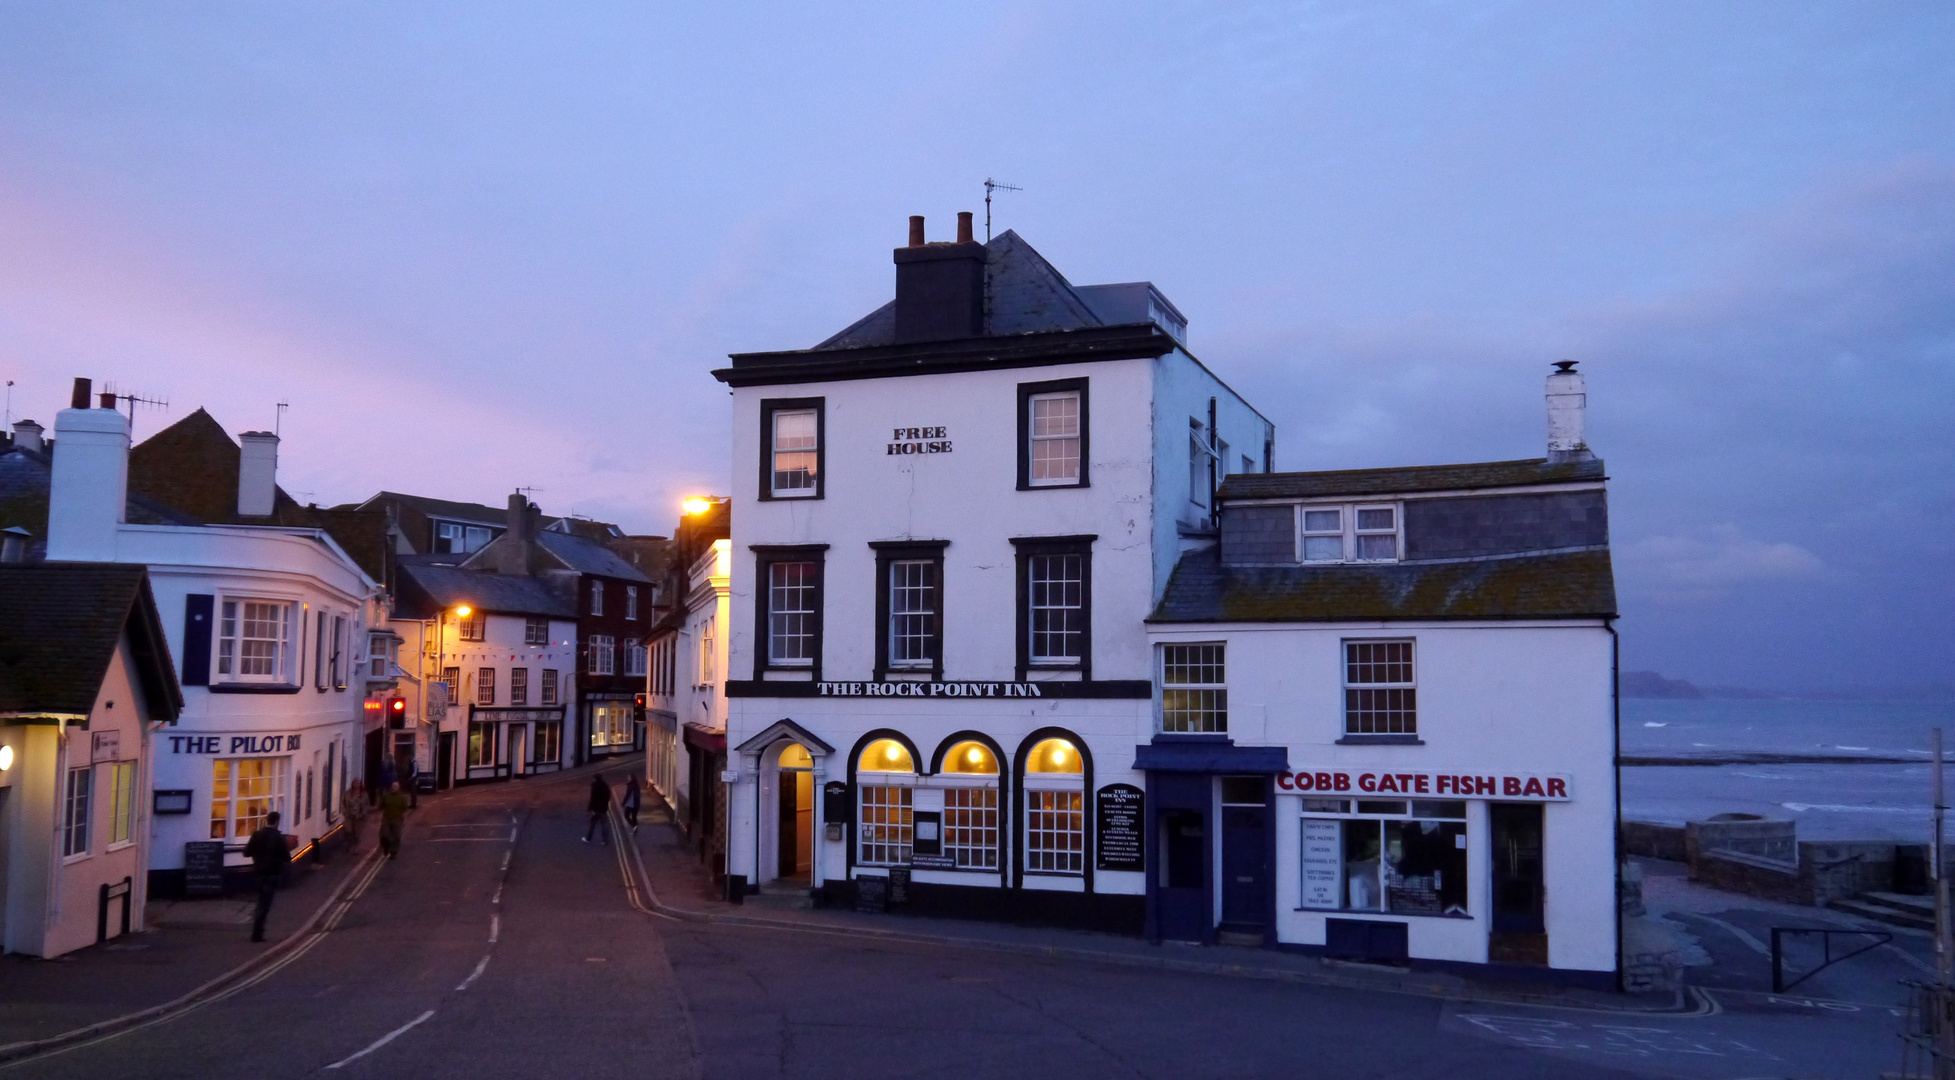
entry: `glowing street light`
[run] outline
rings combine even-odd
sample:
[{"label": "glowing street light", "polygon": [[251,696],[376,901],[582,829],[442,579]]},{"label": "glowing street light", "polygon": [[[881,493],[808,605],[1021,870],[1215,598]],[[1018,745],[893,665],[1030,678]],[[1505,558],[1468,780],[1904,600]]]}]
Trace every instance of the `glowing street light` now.
[{"label": "glowing street light", "polygon": [[711,499],[696,496],[687,498],[682,503],[682,507],[685,513],[692,515],[701,515],[710,510],[713,504]]}]

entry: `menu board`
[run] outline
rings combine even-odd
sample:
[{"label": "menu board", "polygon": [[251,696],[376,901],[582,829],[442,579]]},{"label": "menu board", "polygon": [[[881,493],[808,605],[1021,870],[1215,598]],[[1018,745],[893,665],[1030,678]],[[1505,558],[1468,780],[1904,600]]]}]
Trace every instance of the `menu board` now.
[{"label": "menu board", "polygon": [[1305,818],[1303,822],[1302,857],[1302,908],[1341,908],[1340,897],[1342,889],[1341,821]]},{"label": "menu board", "polygon": [[887,877],[863,875],[855,878],[856,891],[855,908],[858,911],[879,913],[887,911],[890,895],[890,881]]},{"label": "menu board", "polygon": [[1138,787],[1128,784],[1112,784],[1099,789],[1096,794],[1097,869],[1102,870],[1123,870],[1140,871],[1145,869],[1145,833],[1144,792]]},{"label": "menu board", "polygon": [[192,841],[185,844],[185,895],[190,896],[208,896],[221,895],[223,891],[223,864],[225,844],[221,841]]}]

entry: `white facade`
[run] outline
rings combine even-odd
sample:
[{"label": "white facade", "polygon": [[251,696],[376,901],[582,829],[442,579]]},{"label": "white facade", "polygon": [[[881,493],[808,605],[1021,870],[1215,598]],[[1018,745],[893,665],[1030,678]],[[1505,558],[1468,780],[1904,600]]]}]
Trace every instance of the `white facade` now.
[{"label": "white facade", "polygon": [[[410,754],[418,770],[435,775],[438,786],[477,780],[506,779],[561,769],[567,761],[567,718],[575,713],[577,652],[575,619],[471,610],[467,616],[445,609],[426,619],[391,619],[387,625],[403,641],[399,663],[413,677],[401,680],[394,695],[375,703],[382,718],[384,752],[395,758]],[[396,722],[391,698],[402,702]]]},{"label": "white facade", "polygon": [[300,854],[339,825],[339,793],[358,775],[368,630],[384,614],[380,587],[327,534],[315,529],[245,525],[155,526],[124,523],[129,441],[127,423],[113,409],[68,409],[60,413],[50,501],[48,559],[145,563],[186,696],[178,725],[153,737],[153,787],[170,812],[151,816],[151,875],[163,875],[163,889],[185,865],[185,843],[218,840],[226,844],[226,865],[242,866],[242,844],[268,811],[280,812],[282,831],[297,838]]}]

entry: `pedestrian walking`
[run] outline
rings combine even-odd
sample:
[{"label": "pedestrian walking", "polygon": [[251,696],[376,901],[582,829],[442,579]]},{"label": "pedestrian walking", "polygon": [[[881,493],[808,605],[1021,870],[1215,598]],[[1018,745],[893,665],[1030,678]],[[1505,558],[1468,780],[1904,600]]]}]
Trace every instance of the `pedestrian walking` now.
[{"label": "pedestrian walking", "polygon": [[398,779],[394,761],[390,758],[383,758],[379,778],[378,794],[382,796],[396,785]]},{"label": "pedestrian walking", "polygon": [[625,790],[619,804],[626,820],[629,824],[634,835],[638,832],[638,816],[642,798],[639,780],[635,773],[628,776]]},{"label": "pedestrian walking", "polygon": [[379,837],[380,848],[384,856],[390,859],[397,857],[400,849],[404,817],[409,807],[408,798],[402,794],[399,783],[393,783],[380,798],[381,822]]},{"label": "pedestrian walking", "polygon": [[601,830],[600,836],[601,842],[608,846],[609,833],[608,812],[612,802],[612,792],[601,775],[593,777],[588,802],[589,823],[583,841],[588,843],[594,830]]},{"label": "pedestrian walking", "polygon": [[408,768],[407,789],[410,800],[410,808],[418,809],[418,800],[419,778],[421,771],[417,761],[410,764]]},{"label": "pedestrian walking", "polygon": [[357,852],[363,824],[369,808],[368,798],[363,781],[355,778],[348,786],[341,804],[346,819],[348,832],[347,852]]},{"label": "pedestrian walking", "polygon": [[264,825],[254,831],[246,844],[244,853],[253,863],[258,889],[258,897],[251,941],[263,943],[265,926],[276,890],[290,861],[290,850],[283,835],[278,828],[280,816],[276,811],[267,814]]}]

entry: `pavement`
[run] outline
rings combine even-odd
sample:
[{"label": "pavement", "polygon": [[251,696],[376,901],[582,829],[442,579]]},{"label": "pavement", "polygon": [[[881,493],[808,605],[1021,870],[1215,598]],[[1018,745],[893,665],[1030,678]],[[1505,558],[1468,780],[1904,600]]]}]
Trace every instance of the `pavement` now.
[{"label": "pavement", "polygon": [[[1465,1077],[1872,1077],[1898,1062],[1889,970],[1843,964],[1816,975],[1793,996],[1758,991],[1756,954],[1737,933],[1807,910],[1776,911],[1650,872],[1650,908],[1715,963],[1691,969],[1701,991],[1655,1003],[1412,976],[1247,949],[1155,946],[1107,935],[848,912],[758,910],[715,901],[701,869],[654,807],[628,847],[583,842],[589,770],[465,789],[429,799],[409,822],[402,857],[341,888],[325,918],[277,959],[209,998],[49,1054],[0,1065],[0,1076],[209,1078],[306,1076],[523,1077],[1015,1076],[1034,1068],[1082,1077],[1448,1076]],[[151,948],[80,955],[73,963],[4,969],[0,1016],[36,998],[45,972],[94,965],[50,998],[72,1018],[84,988],[131,1006],[142,996],[124,973],[179,966]],[[194,980],[186,973],[146,984],[155,996]],[[231,931],[170,927],[142,937]],[[601,769],[615,780],[636,761],[611,761]],[[1873,964],[1910,965],[1878,950]],[[1918,960],[1920,941],[1897,946]],[[292,902],[273,917],[305,914]]]}]

